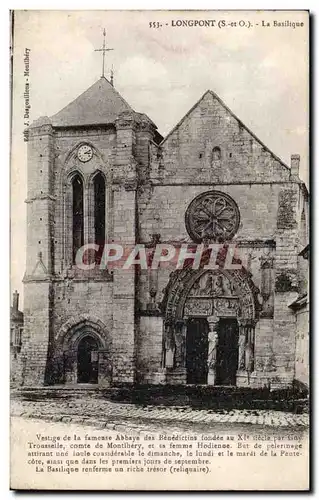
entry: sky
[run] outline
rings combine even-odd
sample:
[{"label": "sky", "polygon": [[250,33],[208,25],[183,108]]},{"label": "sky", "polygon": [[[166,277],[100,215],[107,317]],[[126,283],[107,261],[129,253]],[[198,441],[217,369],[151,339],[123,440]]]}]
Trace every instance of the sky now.
[{"label": "sky", "polygon": [[[107,46],[114,49],[106,54],[106,77],[108,78],[113,64],[115,87],[136,111],[146,113],[157,125],[159,131],[164,137],[200,98],[207,89],[213,90],[250,129],[278,156],[289,166],[291,154],[301,154],[301,177],[307,183],[308,145],[308,31],[306,14],[295,12],[187,11],[15,11],[13,53],[11,168],[11,285],[23,295],[22,280],[25,268],[26,243],[26,162],[27,144],[23,140],[24,118],[24,48],[30,49],[30,114],[31,122],[41,116],[52,116],[89,87],[101,76],[102,62],[101,53],[95,52],[103,43],[103,27],[107,32]],[[173,27],[172,20],[216,20],[215,27]],[[304,27],[273,27],[274,21],[304,22]],[[222,19],[228,24],[226,28],[216,26]],[[163,27],[157,28],[149,25],[158,22]],[[239,21],[245,21],[245,27],[239,27]]]}]

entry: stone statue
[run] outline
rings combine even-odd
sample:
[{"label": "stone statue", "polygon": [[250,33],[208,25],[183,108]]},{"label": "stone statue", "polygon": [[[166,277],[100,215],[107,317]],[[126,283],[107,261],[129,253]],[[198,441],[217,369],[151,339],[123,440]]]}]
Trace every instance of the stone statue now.
[{"label": "stone statue", "polygon": [[240,331],[239,337],[238,348],[238,366],[239,370],[245,370],[245,356],[246,338],[246,334],[244,331]]},{"label": "stone statue", "polygon": [[212,295],[213,287],[213,280],[211,275],[210,274],[207,278],[205,286],[203,290],[203,294],[210,295]]},{"label": "stone statue", "polygon": [[183,334],[183,327],[180,327],[180,328],[176,330],[175,335],[175,353],[174,351],[175,366],[178,367],[181,365],[183,358],[184,360],[185,350],[185,337]]},{"label": "stone statue", "polygon": [[223,282],[223,278],[220,274],[216,279],[214,285],[214,293],[217,295],[222,295],[225,293],[224,288]]},{"label": "stone statue", "polygon": [[176,349],[174,336],[172,331],[171,328],[168,328],[165,339],[165,367],[168,368],[173,368],[174,366],[175,349],[175,347]]},{"label": "stone statue", "polygon": [[208,350],[208,357],[207,361],[208,369],[210,370],[215,368],[216,363],[216,359],[218,340],[218,334],[215,330],[210,330],[208,334],[208,339],[209,343]]},{"label": "stone statue", "polygon": [[235,293],[235,289],[234,284],[228,279],[225,283],[225,278],[224,280],[224,285],[226,293],[230,294],[228,295],[233,295]]},{"label": "stone statue", "polygon": [[253,351],[252,347],[250,343],[247,343],[246,347],[245,348],[245,364],[246,372],[247,370],[250,374],[253,370],[253,361],[254,363],[253,355]]},{"label": "stone statue", "polygon": [[196,280],[194,284],[190,293],[190,295],[195,296],[199,294],[200,290],[200,280]]}]

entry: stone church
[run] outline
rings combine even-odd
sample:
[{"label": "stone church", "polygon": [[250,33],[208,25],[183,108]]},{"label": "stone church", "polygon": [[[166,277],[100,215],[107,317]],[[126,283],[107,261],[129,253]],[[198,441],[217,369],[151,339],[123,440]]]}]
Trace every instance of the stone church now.
[{"label": "stone church", "polygon": [[[308,241],[308,191],[299,177],[300,156],[293,153],[289,167],[253,134],[213,91],[208,90],[164,139],[150,118],[132,108],[104,76],[87,90],[54,116],[38,118],[29,129],[28,154],[27,233],[27,259],[24,280],[24,326],[20,360],[19,384],[26,386],[76,384],[96,384],[101,387],[126,384],[189,384],[250,387],[287,387],[299,378],[307,384],[308,371],[308,311],[298,323],[297,315],[304,312],[307,284],[303,253]],[[76,252],[84,245],[94,243],[102,247],[111,241],[129,247],[140,244],[151,253],[158,244],[171,244],[177,249],[186,244],[191,249],[202,243],[206,249],[216,241],[224,247],[232,244],[247,258],[241,268],[231,269],[217,265],[210,269],[202,263],[196,270],[187,264],[179,269],[163,266],[153,269],[115,267],[111,270],[97,266],[85,271],[76,265]]]}]

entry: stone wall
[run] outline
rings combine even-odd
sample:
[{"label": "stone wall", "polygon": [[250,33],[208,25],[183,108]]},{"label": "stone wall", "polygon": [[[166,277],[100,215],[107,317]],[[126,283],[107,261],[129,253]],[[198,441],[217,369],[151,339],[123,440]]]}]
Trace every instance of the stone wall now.
[{"label": "stone wall", "polygon": [[55,283],[54,290],[53,315],[52,315],[55,338],[57,338],[60,330],[66,321],[71,317],[77,321],[80,315],[85,315],[93,318],[97,318],[106,325],[108,331],[112,332],[113,310],[113,283],[100,280],[93,281],[93,279],[80,281],[76,280],[67,280]]},{"label": "stone wall", "polygon": [[[23,327],[23,320],[18,322],[11,319],[10,326],[10,385],[14,386],[18,385],[21,381],[20,382],[21,366],[21,347],[24,342]],[[16,339],[21,338],[21,345],[17,344]]]},{"label": "stone wall", "polygon": [[138,325],[139,325],[137,345],[137,369],[138,373],[137,375],[139,383],[157,383],[156,374],[160,372],[162,368],[163,327],[163,321],[162,317],[150,316],[141,316]]},{"label": "stone wall", "polygon": [[52,312],[52,287],[51,283],[43,281],[31,282],[25,284],[24,313],[24,340],[21,352],[21,370],[20,379],[22,385],[33,386],[42,385],[48,382],[47,364],[49,351],[49,346],[52,342],[52,320],[51,316]]},{"label": "stone wall", "polygon": [[51,124],[47,124],[31,129],[29,137],[28,148],[28,167],[27,214],[27,247],[26,276],[29,277],[39,270],[35,270],[38,259],[39,252],[41,252],[41,257],[44,268],[44,274],[51,273],[53,252],[52,243],[53,216],[55,208],[55,200],[53,196],[52,175],[54,136]]},{"label": "stone wall", "polygon": [[296,344],[295,367],[295,379],[301,382],[309,388],[309,361],[310,363],[309,354],[309,304],[307,303],[304,307],[296,312],[296,325],[297,329],[296,338]]},{"label": "stone wall", "polygon": [[217,190],[228,194],[232,197],[239,207],[241,218],[239,230],[234,241],[244,239],[254,240],[259,239],[273,239],[277,228],[278,197],[283,187],[291,184],[252,183],[232,185],[218,184],[207,186],[190,185],[186,183],[181,185],[153,185],[151,193],[148,189],[140,193],[138,201],[139,217],[139,236],[141,241],[150,242],[152,233],[160,233],[162,242],[192,242],[185,228],[185,213],[188,206],[195,197],[201,193],[212,190]]}]

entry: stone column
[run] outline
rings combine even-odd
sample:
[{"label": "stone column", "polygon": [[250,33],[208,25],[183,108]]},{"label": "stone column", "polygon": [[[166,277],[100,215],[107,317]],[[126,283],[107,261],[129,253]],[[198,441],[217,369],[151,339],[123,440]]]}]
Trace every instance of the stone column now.
[{"label": "stone column", "polygon": [[174,366],[175,348],[175,342],[173,332],[173,324],[169,323],[165,325],[164,346],[164,367],[167,368],[173,368]]},{"label": "stone column", "polygon": [[208,372],[207,385],[214,385],[216,378],[216,360],[217,356],[218,336],[218,331],[217,327],[219,319],[217,316],[211,316],[207,318],[209,326],[208,341],[208,357],[207,362],[208,368]]},{"label": "stone column", "polygon": [[238,321],[239,326],[239,330],[238,351],[238,371],[245,371],[245,353],[247,342],[247,331],[246,320],[240,319]]},{"label": "stone column", "polygon": [[[87,243],[96,243],[95,238],[95,222],[94,211],[95,205],[94,194],[95,196],[94,189],[94,183],[91,179],[91,181],[87,187],[85,187],[86,197],[85,195],[86,202],[84,206],[84,209],[87,220],[86,226],[87,238]],[[86,239],[85,241],[84,243],[86,243]]]},{"label": "stone column", "polygon": [[173,385],[186,383],[186,378],[185,355],[186,321],[182,320],[178,320],[175,322],[171,321],[165,325],[164,342],[163,351],[164,349],[163,362],[166,373],[166,383]]},{"label": "stone column", "polygon": [[254,371],[255,359],[254,360],[255,354],[255,322],[251,321],[250,321],[247,326],[247,341],[245,351],[245,366],[246,372],[250,374]]},{"label": "stone column", "polygon": [[185,352],[186,340],[187,320],[181,319],[176,321],[175,328],[175,344],[176,348],[175,357],[175,364],[177,368],[185,368],[185,363],[186,359]]}]

